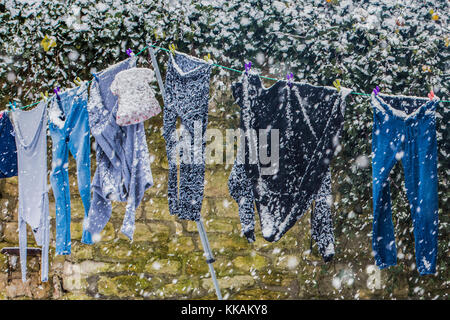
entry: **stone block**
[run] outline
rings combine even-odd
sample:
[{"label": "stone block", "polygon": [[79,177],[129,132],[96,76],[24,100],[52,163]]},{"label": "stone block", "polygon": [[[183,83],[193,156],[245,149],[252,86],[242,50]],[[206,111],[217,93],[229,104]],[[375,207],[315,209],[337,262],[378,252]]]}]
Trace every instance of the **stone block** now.
[{"label": "stone block", "polygon": [[[238,276],[220,278],[218,279],[219,285],[221,289],[240,289],[238,290],[248,287],[250,287],[255,284],[255,281],[251,276],[247,275],[236,275]],[[214,286],[212,281],[213,280],[209,278],[207,279],[203,279],[201,280],[202,286],[204,289],[209,290],[214,290]]]},{"label": "stone block", "polygon": [[174,276],[175,275],[179,274],[181,269],[181,263],[178,261],[170,259],[157,259],[153,261],[151,261],[145,265],[144,271],[150,274],[165,274]]},{"label": "stone block", "polygon": [[169,241],[168,245],[168,249],[170,253],[178,254],[182,254],[190,252],[196,250],[194,243],[191,237],[187,236],[175,236]]},{"label": "stone block", "polygon": [[266,267],[268,263],[268,259],[263,256],[257,254],[257,253],[253,251],[249,254],[244,256],[240,256],[236,257],[233,261],[233,265],[237,268],[241,270],[250,272],[250,269],[260,270]]}]

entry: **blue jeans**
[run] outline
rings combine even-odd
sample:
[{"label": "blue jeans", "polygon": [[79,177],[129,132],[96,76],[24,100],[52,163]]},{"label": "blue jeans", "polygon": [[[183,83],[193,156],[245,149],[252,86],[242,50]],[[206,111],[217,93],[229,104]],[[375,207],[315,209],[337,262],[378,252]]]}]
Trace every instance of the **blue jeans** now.
[{"label": "blue jeans", "polygon": [[[90,207],[90,132],[87,108],[87,86],[84,85],[59,94],[61,99],[53,98],[49,113],[49,127],[53,145],[52,152],[52,168],[50,179],[55,199],[56,209],[56,255],[67,255],[71,253],[71,242],[70,225],[71,219],[70,196],[68,169],[68,153],[70,152],[76,160],[77,170],[78,187],[85,212],[84,218],[86,221]],[[83,224],[82,242],[86,244],[93,244],[91,235],[85,228],[85,224]]]},{"label": "blue jeans", "polygon": [[380,95],[372,96],[372,103],[374,114],[374,120],[372,140],[373,163],[373,204],[374,208],[373,231],[373,238],[372,242],[376,263],[380,268],[385,268],[396,264],[396,248],[390,200],[389,174],[395,163],[401,159],[404,171],[406,192],[410,206],[414,230],[416,262],[419,273],[422,275],[435,273],[437,254],[438,217],[437,176],[437,149],[435,119],[435,109],[438,102],[437,98],[427,102],[422,99],[400,96],[399,97]]}]

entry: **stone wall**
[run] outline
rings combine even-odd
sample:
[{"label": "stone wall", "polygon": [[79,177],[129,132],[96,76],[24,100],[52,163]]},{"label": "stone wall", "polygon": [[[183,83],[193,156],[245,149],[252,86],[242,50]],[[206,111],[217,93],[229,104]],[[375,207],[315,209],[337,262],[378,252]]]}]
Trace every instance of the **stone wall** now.
[{"label": "stone wall", "polygon": [[[448,299],[448,244],[445,226],[441,239],[438,275],[420,278],[414,264],[412,229],[403,237],[399,246],[399,265],[386,270],[376,269],[371,252],[371,197],[361,204],[362,214],[334,212],[337,253],[334,260],[327,264],[323,262],[315,246],[310,250],[310,213],[306,214],[281,240],[275,243],[266,242],[262,237],[257,219],[256,242],[250,244],[241,236],[237,205],[228,194],[227,181],[231,165],[207,165],[205,191],[202,214],[211,246],[217,260],[214,265],[224,297],[228,299],[378,299],[431,298]],[[76,185],[75,165],[72,157],[69,165],[72,207],[72,254],[68,256],[55,256],[55,210],[53,195],[50,191],[52,238],[50,253],[50,270],[48,283],[39,282],[40,258],[33,258],[28,261],[28,283],[22,284],[20,277],[20,263],[15,259],[0,255],[0,298],[13,299],[215,299],[215,295],[195,223],[182,221],[168,214],[167,193],[167,162],[162,131],[162,116],[158,115],[146,123],[149,150],[152,156],[152,169],[155,185],[147,191],[144,200],[137,211],[134,241],[130,241],[119,232],[126,206],[122,203],[114,203],[112,216],[97,244],[89,246],[80,243],[83,213],[83,207]],[[0,247],[18,246],[17,217],[17,178],[0,179]],[[229,96],[211,103],[208,128],[237,128],[237,106],[231,105]],[[339,187],[333,184],[335,203],[340,201]],[[29,246],[35,245],[30,229]],[[95,166],[94,153],[92,171]]]}]

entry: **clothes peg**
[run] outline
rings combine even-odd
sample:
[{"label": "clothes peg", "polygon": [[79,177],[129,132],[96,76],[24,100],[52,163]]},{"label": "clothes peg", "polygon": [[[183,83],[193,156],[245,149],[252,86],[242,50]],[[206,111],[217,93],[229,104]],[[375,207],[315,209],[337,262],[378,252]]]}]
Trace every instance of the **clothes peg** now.
[{"label": "clothes peg", "polygon": [[433,99],[435,96],[434,92],[432,91],[434,90],[430,90],[430,92],[428,94],[429,99],[432,100],[433,100]]},{"label": "clothes peg", "polygon": [[377,85],[375,89],[373,89],[373,92],[376,97],[377,95],[380,91],[379,85],[378,87]]},{"label": "clothes peg", "polygon": [[338,92],[340,92],[341,86],[340,81],[341,80],[337,79],[333,82],[334,87],[336,88]]},{"label": "clothes peg", "polygon": [[171,44],[170,43],[169,48],[172,54],[175,54],[175,51],[177,47],[176,48],[175,44]]},{"label": "clothes peg", "polygon": [[210,53],[208,53],[208,54],[204,56],[204,60],[207,62],[209,62],[211,59]]},{"label": "clothes peg", "polygon": [[286,76],[286,79],[287,77],[289,87],[293,88],[292,87],[292,84],[291,79],[292,81],[294,77],[292,71],[290,74],[289,72]]},{"label": "clothes peg", "polygon": [[250,60],[247,65],[247,63],[245,63],[245,72],[248,73],[248,72],[251,68],[252,63],[251,62]]},{"label": "clothes peg", "polygon": [[92,73],[93,76],[98,82],[99,80],[96,74],[94,73]]},{"label": "clothes peg", "polygon": [[405,20],[402,16],[398,16],[396,19],[396,25],[401,27],[405,25]]},{"label": "clothes peg", "polygon": [[13,105],[10,101],[9,103],[11,110],[14,111],[16,110],[16,103],[15,100]]},{"label": "clothes peg", "polygon": [[74,78],[73,82],[78,86],[80,86],[82,84],[82,80],[78,77]]},{"label": "clothes peg", "polygon": [[4,118],[3,117],[4,111],[1,111],[0,114],[0,119]]},{"label": "clothes peg", "polygon": [[58,93],[59,93],[60,89],[59,87],[55,88],[54,88],[53,92],[54,92],[57,98],[60,99],[60,97]]},{"label": "clothes peg", "polygon": [[126,50],[126,52],[129,57],[134,56],[134,53],[133,52],[130,48]]},{"label": "clothes peg", "polygon": [[47,100],[48,98],[48,93],[46,90],[45,95],[42,91],[40,94],[43,100]]}]

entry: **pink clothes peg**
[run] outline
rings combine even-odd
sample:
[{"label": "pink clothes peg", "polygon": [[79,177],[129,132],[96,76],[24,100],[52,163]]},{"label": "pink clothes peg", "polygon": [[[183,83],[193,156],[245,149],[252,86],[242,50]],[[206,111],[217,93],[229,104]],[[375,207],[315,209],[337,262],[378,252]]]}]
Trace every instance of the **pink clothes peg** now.
[{"label": "pink clothes peg", "polygon": [[432,100],[434,100],[432,99],[436,96],[435,95],[433,91],[432,89],[428,94],[429,99]]}]

